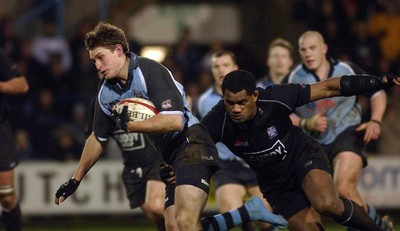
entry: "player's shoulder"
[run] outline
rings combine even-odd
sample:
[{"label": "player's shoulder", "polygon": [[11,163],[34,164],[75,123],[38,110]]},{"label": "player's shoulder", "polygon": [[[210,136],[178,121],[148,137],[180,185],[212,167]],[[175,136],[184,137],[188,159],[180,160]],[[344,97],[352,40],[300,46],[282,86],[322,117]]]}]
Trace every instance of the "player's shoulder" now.
[{"label": "player's shoulder", "polygon": [[198,103],[199,104],[201,104],[205,102],[212,94],[214,90],[213,87],[211,87],[209,88],[199,96]]},{"label": "player's shoulder", "polygon": [[165,68],[161,63],[154,60],[146,57],[138,56],[139,67],[142,69],[143,68]]},{"label": "player's shoulder", "polygon": [[357,74],[361,73],[365,73],[365,71],[363,70],[355,64],[349,61],[337,61],[335,64],[335,69],[337,69],[347,74],[353,74],[357,73]]},{"label": "player's shoulder", "polygon": [[309,74],[307,70],[305,69],[303,64],[298,64],[287,76],[286,75],[285,82],[290,83],[296,82],[299,78],[300,79],[307,77]]}]

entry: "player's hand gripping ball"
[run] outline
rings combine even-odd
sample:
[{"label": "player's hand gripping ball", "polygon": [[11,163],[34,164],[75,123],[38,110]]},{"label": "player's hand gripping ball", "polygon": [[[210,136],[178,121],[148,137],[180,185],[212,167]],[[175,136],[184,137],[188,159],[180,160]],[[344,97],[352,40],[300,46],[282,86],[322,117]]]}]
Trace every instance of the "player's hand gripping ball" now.
[{"label": "player's hand gripping ball", "polygon": [[120,129],[128,132],[128,125],[129,121],[143,121],[149,119],[159,112],[158,111],[152,102],[148,100],[140,98],[129,98],[122,100],[115,106],[113,110],[117,129]]}]

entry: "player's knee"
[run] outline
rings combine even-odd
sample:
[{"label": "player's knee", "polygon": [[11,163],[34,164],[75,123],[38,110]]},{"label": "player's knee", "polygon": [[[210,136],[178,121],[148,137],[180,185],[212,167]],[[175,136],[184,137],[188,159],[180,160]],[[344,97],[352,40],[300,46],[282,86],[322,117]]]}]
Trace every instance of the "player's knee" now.
[{"label": "player's knee", "polygon": [[339,201],[334,198],[325,198],[325,199],[320,201],[314,205],[313,206],[316,211],[321,214],[327,216],[331,216],[338,213],[338,211],[337,211],[340,207],[338,203]]},{"label": "player's knee", "polygon": [[194,228],[199,222],[199,218],[195,218],[197,217],[190,214],[182,213],[177,213],[176,216],[176,222],[179,229],[180,230],[194,230]]},{"label": "player's knee", "polygon": [[162,204],[152,203],[145,203],[143,206],[143,208],[147,214],[148,214],[152,217],[156,218],[159,217],[163,217],[164,212],[164,208]]},{"label": "player's knee", "polygon": [[9,209],[14,207],[16,203],[17,199],[15,194],[15,190],[13,186],[11,185],[7,185],[9,186],[1,186],[0,189],[0,203],[3,208]]}]

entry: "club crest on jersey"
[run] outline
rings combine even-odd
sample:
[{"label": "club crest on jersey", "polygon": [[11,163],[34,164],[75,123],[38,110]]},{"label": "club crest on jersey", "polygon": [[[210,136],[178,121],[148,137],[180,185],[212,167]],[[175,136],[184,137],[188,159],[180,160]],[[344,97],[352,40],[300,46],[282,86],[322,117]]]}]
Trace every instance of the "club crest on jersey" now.
[{"label": "club crest on jersey", "polygon": [[168,99],[161,102],[161,108],[166,109],[171,108],[172,107],[172,103],[170,99]]},{"label": "club crest on jersey", "polygon": [[269,137],[269,139],[271,139],[277,136],[278,134],[276,129],[275,126],[272,126],[267,128],[267,133]]}]

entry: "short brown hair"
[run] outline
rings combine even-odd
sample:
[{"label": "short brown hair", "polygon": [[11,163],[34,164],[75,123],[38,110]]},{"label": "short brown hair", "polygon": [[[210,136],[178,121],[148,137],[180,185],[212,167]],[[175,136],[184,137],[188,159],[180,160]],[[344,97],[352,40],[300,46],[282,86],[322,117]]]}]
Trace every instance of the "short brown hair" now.
[{"label": "short brown hair", "polygon": [[99,22],[92,31],[86,33],[85,38],[85,46],[87,50],[92,50],[98,47],[105,47],[111,50],[115,50],[115,45],[119,44],[122,46],[124,53],[129,53],[129,46],[125,34],[123,30],[111,24],[104,22]]},{"label": "short brown hair", "polygon": [[289,51],[290,56],[292,57],[293,53],[293,47],[290,42],[285,39],[281,38],[277,37],[279,38],[274,39],[270,44],[268,50],[268,56],[271,49],[278,46],[285,48]]},{"label": "short brown hair", "polygon": [[231,57],[235,65],[236,64],[237,66],[237,61],[236,56],[233,52],[226,50],[220,50],[218,51],[217,51],[212,54],[212,58],[218,58],[222,56],[227,55]]}]

